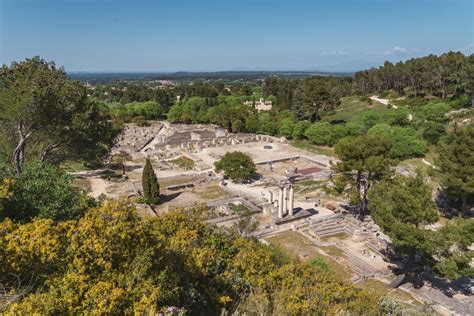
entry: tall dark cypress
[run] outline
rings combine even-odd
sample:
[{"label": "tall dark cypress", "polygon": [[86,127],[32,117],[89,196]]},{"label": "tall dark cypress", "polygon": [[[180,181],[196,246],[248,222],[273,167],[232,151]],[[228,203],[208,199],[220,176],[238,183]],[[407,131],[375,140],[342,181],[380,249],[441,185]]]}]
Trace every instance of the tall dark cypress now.
[{"label": "tall dark cypress", "polygon": [[142,177],[143,194],[148,204],[158,204],[159,200],[160,193],[158,180],[154,171],[152,167],[151,162],[149,158],[147,158],[145,166],[143,170]]}]

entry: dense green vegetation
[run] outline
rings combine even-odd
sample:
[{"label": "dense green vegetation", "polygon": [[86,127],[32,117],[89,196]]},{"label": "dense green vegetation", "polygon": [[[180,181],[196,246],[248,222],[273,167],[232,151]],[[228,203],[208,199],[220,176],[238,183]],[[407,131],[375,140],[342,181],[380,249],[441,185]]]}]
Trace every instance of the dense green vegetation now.
[{"label": "dense green vegetation", "polygon": [[474,202],[474,127],[472,124],[464,128],[455,127],[454,131],[447,136],[439,145],[438,149],[439,153],[439,164],[442,176],[441,180],[443,189],[447,192],[451,199],[459,205],[462,213],[468,215],[470,208]]},{"label": "dense green vegetation", "polygon": [[[99,313],[112,314],[133,313],[154,314],[173,306],[192,314],[215,314],[225,310],[229,312],[278,314],[330,314],[343,311],[356,314],[366,313],[377,314],[381,312],[377,298],[365,291],[357,290],[333,273],[289,258],[276,249],[272,248],[204,223],[200,218],[201,210],[174,212],[150,219],[139,218],[132,206],[119,202],[106,201],[100,208],[90,208],[80,220],[57,222],[46,219],[37,219],[25,224],[16,224],[8,219],[0,223],[0,272],[2,285],[8,292],[8,301],[2,305],[2,312],[17,314],[66,314]],[[1,197],[9,199],[7,194]]]},{"label": "dense green vegetation", "polygon": [[37,162],[33,162],[25,165],[19,173],[14,173],[8,170],[0,171],[0,179],[9,179],[9,191],[13,194],[10,199],[2,201],[4,209],[0,214],[0,221],[7,217],[16,221],[23,222],[29,221],[33,218],[47,218],[55,220],[61,220],[78,219],[83,215],[88,206],[94,205],[94,201],[83,194],[72,184],[73,178],[65,172],[49,164]]},{"label": "dense green vegetation", "polygon": [[106,154],[115,137],[117,130],[110,122],[107,111],[98,103],[88,98],[86,88],[78,82],[69,80],[66,75],[64,69],[58,69],[54,63],[49,63],[37,57],[13,64],[9,67],[4,65],[0,70],[0,141],[1,157],[12,162],[15,171],[20,172],[23,162],[38,159],[55,163],[69,159],[84,159],[91,160],[101,158]]},{"label": "dense green vegetation", "polygon": [[248,180],[252,178],[256,175],[256,168],[255,164],[250,156],[246,154],[241,152],[236,151],[234,152],[227,152],[219,161],[215,162],[215,170],[219,172],[223,171],[225,176],[235,181],[241,181]]},{"label": "dense green vegetation", "polygon": [[469,248],[474,241],[474,219],[468,210],[473,197],[472,184],[472,158],[473,154],[472,139],[472,125],[462,128],[456,128],[441,144],[440,156],[442,172],[442,181],[447,195],[459,203],[462,216],[437,229],[430,229],[426,226],[437,222],[439,215],[432,198],[432,189],[425,184],[421,171],[414,177],[406,177],[395,175],[393,170],[394,160],[390,157],[393,149],[392,142],[380,133],[343,139],[335,147],[335,151],[340,160],[333,168],[339,173],[334,177],[335,191],[346,196],[360,215],[370,214],[374,220],[390,237],[394,244],[396,253],[404,260],[403,271],[417,275],[423,267],[430,266],[441,275],[454,279],[466,275],[472,277],[474,273],[471,261],[474,257],[474,252]]},{"label": "dense green vegetation", "polygon": [[464,276],[474,277],[474,269],[471,264],[474,257],[474,251],[468,249],[474,241],[474,218],[464,219],[460,217],[436,230],[427,229],[426,225],[435,223],[439,216],[431,196],[431,190],[424,182],[422,174],[412,177],[397,176],[393,178],[386,178],[375,186],[369,194],[369,201],[368,208],[374,220],[391,238],[396,248],[396,253],[405,259],[404,271],[411,272],[413,276],[418,275],[422,266],[431,266],[441,275],[454,279]]},{"label": "dense green vegetation", "polygon": [[466,56],[459,52],[449,52],[439,56],[431,55],[420,58],[413,58],[404,62],[400,62],[393,64],[387,61],[382,67],[357,72],[354,77],[354,82],[357,90],[364,94],[369,93],[382,93],[392,90],[398,93],[398,95],[410,95],[415,97],[424,95],[437,96],[443,98],[459,96],[466,94],[471,95],[473,87],[474,55]]}]

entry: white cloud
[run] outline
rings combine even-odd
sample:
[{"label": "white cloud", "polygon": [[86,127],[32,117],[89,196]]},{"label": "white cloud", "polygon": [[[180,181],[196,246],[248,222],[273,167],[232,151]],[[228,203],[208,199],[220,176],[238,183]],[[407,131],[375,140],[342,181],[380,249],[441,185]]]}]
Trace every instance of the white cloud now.
[{"label": "white cloud", "polygon": [[397,54],[402,54],[407,53],[407,49],[397,46],[394,47],[394,48],[387,50],[383,53],[386,55]]},{"label": "white cloud", "polygon": [[323,52],[319,55],[326,56],[343,55],[348,55],[349,53],[350,52],[342,51],[334,51],[326,52],[327,51]]}]

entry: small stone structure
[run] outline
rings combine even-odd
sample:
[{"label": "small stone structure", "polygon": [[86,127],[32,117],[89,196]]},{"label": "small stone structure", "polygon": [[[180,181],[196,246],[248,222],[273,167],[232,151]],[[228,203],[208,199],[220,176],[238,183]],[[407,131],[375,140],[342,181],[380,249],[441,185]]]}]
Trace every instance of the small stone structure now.
[{"label": "small stone structure", "polygon": [[268,100],[264,100],[263,98],[260,98],[258,101],[250,100],[243,102],[244,105],[251,106],[255,108],[258,112],[263,111],[270,111],[272,108],[272,101]]}]

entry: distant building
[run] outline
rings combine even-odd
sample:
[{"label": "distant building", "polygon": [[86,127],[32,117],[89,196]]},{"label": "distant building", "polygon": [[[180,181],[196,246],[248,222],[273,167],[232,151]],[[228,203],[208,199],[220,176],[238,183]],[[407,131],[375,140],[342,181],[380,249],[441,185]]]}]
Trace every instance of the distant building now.
[{"label": "distant building", "polygon": [[268,100],[263,100],[265,99],[261,98],[257,101],[251,100],[243,102],[244,105],[251,106],[255,107],[256,110],[260,112],[261,111],[268,111],[272,109],[272,101]]}]

